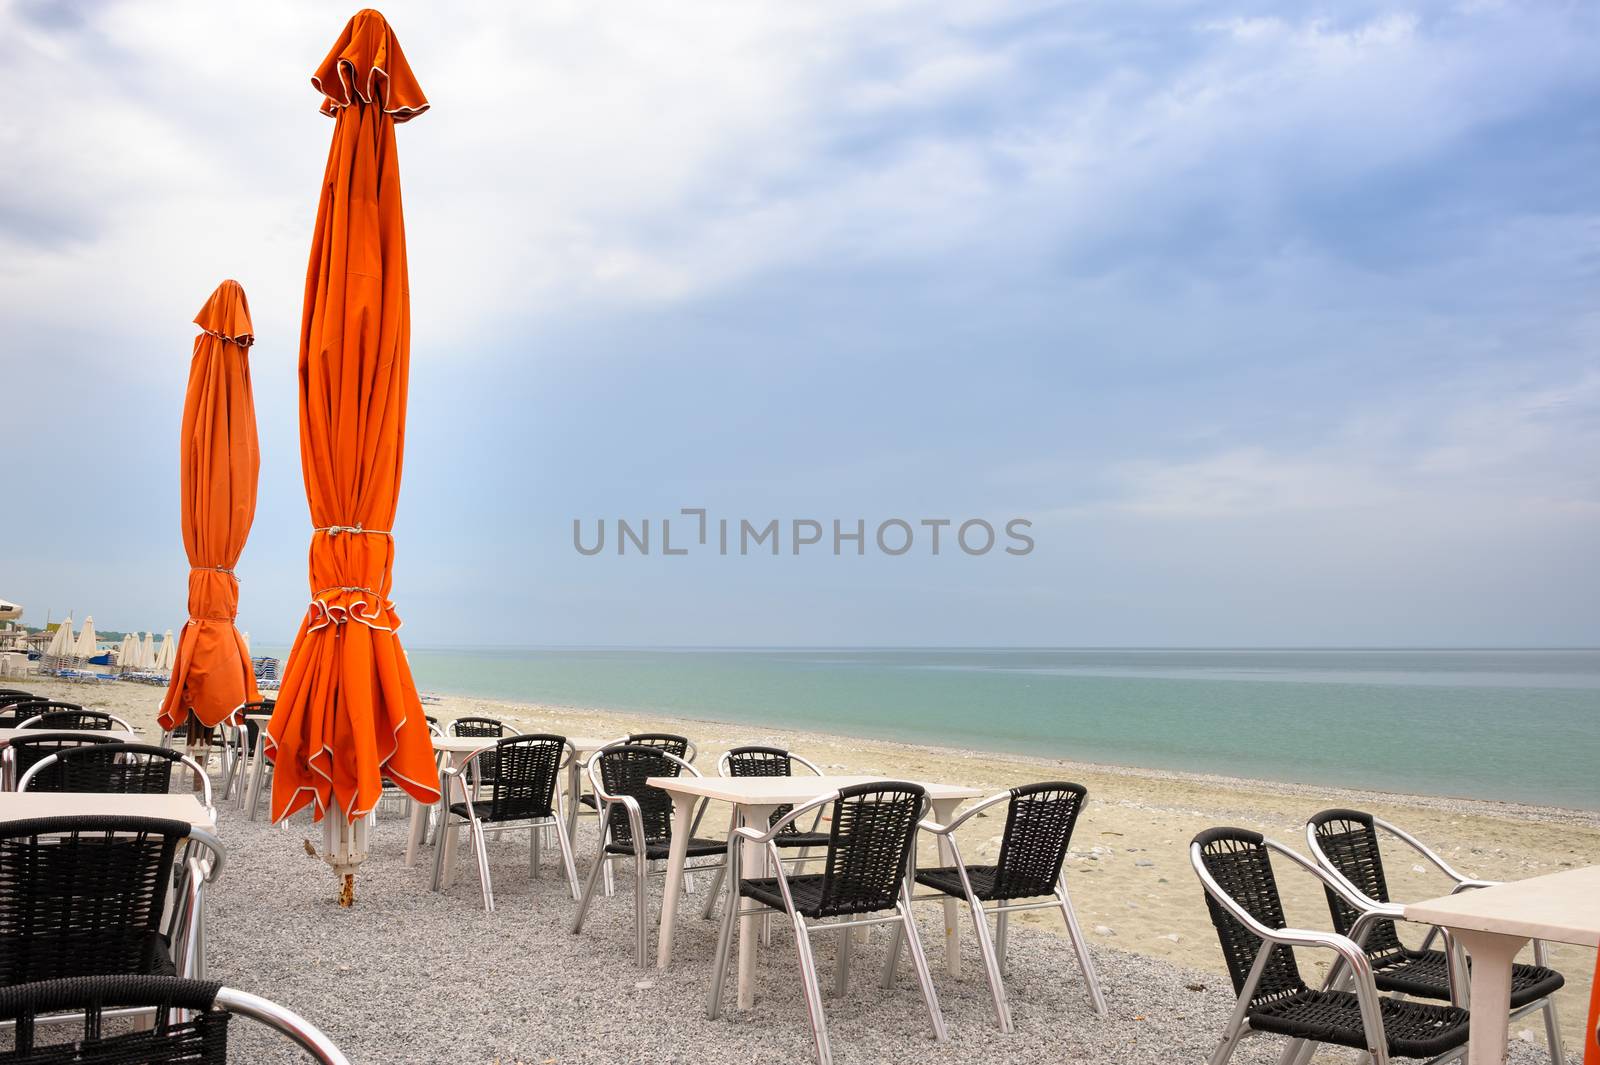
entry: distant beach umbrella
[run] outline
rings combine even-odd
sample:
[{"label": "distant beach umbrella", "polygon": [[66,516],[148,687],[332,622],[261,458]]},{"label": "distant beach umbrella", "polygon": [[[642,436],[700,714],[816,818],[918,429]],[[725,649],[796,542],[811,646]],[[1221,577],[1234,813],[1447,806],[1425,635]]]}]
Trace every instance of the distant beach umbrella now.
[{"label": "distant beach umbrella", "polygon": [[153,668],[156,656],[156,649],[152,632],[146,632],[143,636],[140,649],[140,668],[148,670]]},{"label": "distant beach umbrella", "polygon": [[158,671],[173,671],[177,656],[177,649],[173,637],[173,632],[169,629],[165,634],[157,652],[157,658],[154,668]]},{"label": "distant beach umbrella", "polygon": [[70,614],[57,626],[45,651],[46,656],[54,658],[66,658],[71,656],[74,652],[75,643],[72,630],[73,622]]},{"label": "distant beach umbrella", "polygon": [[86,616],[84,625],[75,641],[74,648],[70,653],[73,657],[86,659],[94,656],[97,652],[97,640],[92,616]]},{"label": "distant beach umbrella", "polygon": [[118,668],[124,670],[134,668],[136,658],[139,645],[137,639],[132,633],[124,635],[118,650],[117,661]]},{"label": "distant beach umbrella", "polygon": [[249,658],[251,654],[251,641],[249,631],[243,631],[241,636],[247,658]]},{"label": "distant beach umbrella", "polygon": [[259,699],[247,648],[233,622],[238,610],[239,582],[233,571],[250,532],[256,507],[259,461],[256,419],[248,357],[254,334],[245,293],[237,281],[225,280],[216,288],[194,319],[201,331],[194,340],[180,439],[180,525],[190,568],[188,580],[188,619],[174,649],[171,629],[149,668],[172,673],[158,719],[165,729],[176,729],[191,717],[207,727],[217,725],[242,703]]},{"label": "distant beach umbrella", "polygon": [[395,633],[401,623],[390,600],[394,551],[393,527],[402,470],[409,367],[409,293],[395,126],[427,110],[426,101],[388,24],[378,12],[364,9],[352,18],[311,80],[323,97],[321,111],[335,120],[308,267],[299,356],[301,458],[313,529],[309,555],[311,603],[290,652],[268,731],[268,748],[274,763],[272,818],[277,822],[309,804],[325,826],[326,856],[342,881],[341,904],[351,904],[355,869],[365,857],[367,817],[379,800],[385,777],[424,804],[438,800],[438,780],[430,738],[415,684]]}]

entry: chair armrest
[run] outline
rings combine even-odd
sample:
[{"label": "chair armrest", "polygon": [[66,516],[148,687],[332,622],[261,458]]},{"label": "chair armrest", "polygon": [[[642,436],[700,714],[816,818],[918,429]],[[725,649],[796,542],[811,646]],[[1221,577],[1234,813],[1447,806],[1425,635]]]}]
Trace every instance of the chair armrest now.
[{"label": "chair armrest", "polygon": [[918,827],[922,830],[938,835],[947,835],[957,830],[969,819],[992,806],[1010,799],[1012,793],[1008,790],[988,797],[973,806],[947,824],[940,824],[930,818],[920,821]]},{"label": "chair armrest", "polygon": [[819,810],[837,799],[839,793],[835,791],[814,799],[796,807],[777,821],[771,824],[767,832],[763,833],[747,826],[740,826],[734,829],[729,838],[737,836],[755,844],[769,844],[781,833],[783,829],[805,814],[814,810]]}]

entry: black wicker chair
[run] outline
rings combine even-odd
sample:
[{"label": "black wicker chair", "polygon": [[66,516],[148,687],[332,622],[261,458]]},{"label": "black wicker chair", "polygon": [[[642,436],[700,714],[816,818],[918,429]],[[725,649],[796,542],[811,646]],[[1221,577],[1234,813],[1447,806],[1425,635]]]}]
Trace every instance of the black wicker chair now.
[{"label": "black wicker chair", "polygon": [[[497,739],[507,736],[507,729],[503,722],[492,718],[476,716],[470,716],[456,719],[450,726],[450,734],[455,737]],[[471,782],[475,797],[479,786],[492,782],[497,770],[497,763],[492,753],[478,759]]]},{"label": "black wicker chair", "polygon": [[[795,932],[801,981],[814,1036],[819,1065],[830,1065],[832,1058],[815,960],[811,946],[812,922],[836,918],[816,928],[837,934],[839,974],[847,973],[855,928],[891,922],[908,944],[935,1040],[942,1042],[948,1037],[911,908],[910,877],[917,826],[928,805],[924,788],[911,782],[881,781],[845,787],[796,808],[765,832],[744,825],[732,831],[727,846],[728,886],[708,1000],[708,1017],[718,1018],[738,918],[775,912],[789,915]],[[786,872],[776,842],[787,825],[825,807],[830,808],[831,822],[823,873],[792,875]],[[768,864],[776,876],[740,879],[740,854],[744,841],[766,847]],[[741,910],[739,898],[754,900],[756,907]],[[835,991],[842,991],[843,980],[836,978]]]},{"label": "black wicker chair", "polygon": [[[686,737],[674,734],[658,733],[635,733],[609,742],[601,750],[627,745],[649,747],[662,750],[681,760],[692,763],[697,753],[695,745]],[[593,793],[587,792],[579,796],[579,805],[597,810],[599,805]]]},{"label": "black wicker chair", "polygon": [[[601,804],[600,847],[586,882],[572,928],[574,935],[581,932],[586,913],[605,870],[616,860],[632,858],[634,867],[636,959],[640,968],[648,965],[647,881],[651,873],[649,862],[668,858],[673,840],[673,800],[667,793],[645,782],[649,777],[676,777],[685,772],[700,775],[688,761],[656,745],[623,745],[603,747],[592,756],[587,767],[591,785]],[[722,841],[695,838],[691,835],[684,852],[688,859],[722,856],[727,845]]]},{"label": "black wicker chair", "polygon": [[[798,763],[814,775],[821,776],[823,772],[807,759],[782,748],[760,745],[733,747],[718,759],[718,774],[725,777],[793,777],[794,764]],[[826,848],[829,833],[818,831],[823,810],[819,807],[809,827],[805,831],[792,822],[785,822],[784,832],[774,841],[778,847],[788,850],[799,849],[799,855],[787,855],[785,861],[800,862],[810,859],[807,850]],[[702,918],[712,920],[720,896],[725,869],[718,869],[702,909]],[[792,810],[792,805],[783,805],[774,810],[769,819],[769,827],[776,825]],[[703,804],[696,819],[696,825],[707,807]],[[736,827],[730,822],[729,831]]]},{"label": "black wicker chair", "polygon": [[85,709],[82,705],[43,698],[36,695],[31,695],[24,699],[11,700],[0,711],[0,727],[11,728],[21,728],[23,722],[42,713],[61,711],[80,711]]},{"label": "black wicker chair", "polygon": [[102,711],[77,707],[69,709],[55,708],[44,710],[28,704],[21,704],[16,709],[33,709],[33,715],[20,722],[17,728],[28,729],[110,731],[119,730],[130,733],[134,731],[131,724],[118,716]]},{"label": "black wicker chair", "polygon": [[[17,702],[32,701],[37,701],[40,697],[37,693],[19,689],[0,689],[0,711]],[[7,727],[1,723],[0,727]]]},{"label": "black wicker chair", "polygon": [[[15,791],[20,777],[42,760],[60,751],[85,745],[117,743],[115,736],[108,734],[103,736],[81,733],[39,733],[13,736],[0,751],[0,790]],[[35,784],[35,790],[56,790],[46,781],[43,785]]]},{"label": "black wicker chair", "polygon": [[215,820],[211,784],[203,768],[196,760],[171,749],[152,745],[111,742],[78,745],[58,750],[38,761],[18,778],[18,792],[58,792],[136,794],[167,794],[170,790],[173,765],[186,767],[200,787],[201,802]]},{"label": "black wicker chair", "polygon": [[[1307,843],[1316,861],[1348,889],[1344,894],[1325,889],[1334,928],[1364,946],[1378,989],[1419,998],[1466,1004],[1468,966],[1458,950],[1431,948],[1443,930],[1431,928],[1418,949],[1405,946],[1399,937],[1383,865],[1378,834],[1380,829],[1405,843],[1453,881],[1457,892],[1490,885],[1461,875],[1432,850],[1407,833],[1367,812],[1332,808],[1314,815],[1307,823]],[[1566,1065],[1554,995],[1565,983],[1563,975],[1547,966],[1545,944],[1536,940],[1533,944],[1535,964],[1513,964],[1510,1004],[1513,1019],[1542,1010],[1549,1052],[1555,1065]],[[1363,904],[1359,907],[1346,900],[1352,891]]]},{"label": "black wicker chair", "polygon": [[[97,975],[40,981],[0,988],[0,1022],[12,1028],[10,1048],[0,1038],[0,1062],[34,1065],[226,1065],[228,1026],[232,1015],[239,1014],[263,1023],[295,1043],[321,1065],[348,1065],[348,1059],[311,1023],[270,1001],[211,982],[163,976]],[[129,1030],[106,1022],[130,1015],[150,1017],[150,1027]],[[59,1030],[59,1038],[44,1037]]]},{"label": "black wicker chair", "polygon": [[[1045,782],[1014,788],[987,798],[944,826],[925,820],[920,827],[944,839],[956,865],[917,870],[914,881],[939,893],[916,898],[944,900],[953,897],[967,902],[974,923],[999,1028],[1006,1033],[1013,1030],[1005,986],[1007,922],[1010,912],[1042,908],[1059,910],[1086,983],[1090,1005],[1102,1018],[1108,1011],[1086,940],[1075,916],[1062,870],[1074,828],[1087,796],[1085,787],[1071,782]],[[969,819],[1003,801],[1009,805],[995,865],[966,865],[962,859],[954,833]],[[986,921],[989,914],[996,915],[996,934],[991,941]]]},{"label": "black wicker chair", "polygon": [[[1458,1007],[1380,997],[1365,951],[1343,934],[1288,927],[1272,866],[1271,854],[1281,855],[1343,896],[1347,888],[1302,856],[1252,830],[1219,827],[1198,834],[1190,845],[1191,862],[1203,886],[1209,912],[1239,1001],[1210,1060],[1211,1065],[1227,1063],[1241,1039],[1263,1032],[1288,1036],[1300,1043],[1287,1048],[1281,1061],[1292,1061],[1321,1042],[1352,1048],[1368,1053],[1374,1065],[1387,1065],[1392,1056],[1444,1062],[1465,1054],[1469,1022],[1468,1012]],[[1347,969],[1353,990],[1311,990],[1302,979],[1294,954],[1293,947],[1331,948],[1338,956],[1329,974],[1328,988],[1336,987]]]},{"label": "black wicker chair", "polygon": [[[435,836],[434,891],[441,890],[446,833],[465,825],[468,829],[479,871],[482,900],[487,912],[495,909],[488,862],[486,834],[525,829],[530,832],[530,878],[537,878],[540,870],[540,836],[549,827],[555,831],[573,900],[579,897],[578,880],[559,790],[556,785],[575,751],[564,736],[533,734],[502,738],[490,748],[475,753],[461,766],[442,769],[442,776],[472,778],[477,760],[493,756],[499,769],[488,786],[489,798],[448,804],[442,828]],[[447,780],[441,786],[449,794]]]},{"label": "black wicker chair", "polygon": [[[200,953],[201,885],[221,871],[224,855],[215,837],[182,821],[122,816],[33,818],[0,824],[0,986],[96,974],[196,975],[204,965]],[[163,921],[175,864],[181,860],[186,875],[175,905]],[[191,845],[205,849],[209,863]]]}]

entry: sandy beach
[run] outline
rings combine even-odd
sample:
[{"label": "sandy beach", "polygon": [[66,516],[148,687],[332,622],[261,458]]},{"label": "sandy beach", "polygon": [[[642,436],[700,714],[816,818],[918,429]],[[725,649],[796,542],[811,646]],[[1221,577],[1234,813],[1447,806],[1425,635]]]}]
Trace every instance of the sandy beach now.
[{"label": "sandy beach", "polygon": [[[1042,779],[1069,779],[1086,785],[1091,799],[1073,841],[1067,874],[1081,921],[1100,952],[1120,951],[1221,975],[1221,957],[1185,849],[1195,832],[1216,825],[1248,826],[1302,850],[1305,817],[1335,804],[1365,809],[1408,828],[1467,874],[1489,879],[1516,879],[1600,862],[1600,813],[1472,800],[1353,791],[1001,755],[784,730],[759,730],[717,722],[445,696],[427,710],[446,720],[469,713],[497,717],[525,730],[616,736],[632,730],[679,730],[699,744],[698,767],[711,773],[722,750],[746,742],[774,743],[800,752],[827,771],[964,783],[988,792]],[[29,680],[25,686],[121,714],[143,730],[152,730],[162,689],[129,683],[76,684]],[[1568,977],[1559,1001],[1569,1048],[1577,1048],[1594,960],[1592,951],[1555,946],[1551,963]],[[1396,845],[1386,852],[1391,887],[1398,900],[1418,900],[1447,892],[1449,882],[1415,862]],[[1282,878],[1291,922],[1312,927],[1329,927],[1322,890],[1303,876]],[[969,861],[992,856],[998,845],[999,821],[977,818],[965,828],[960,842]],[[1517,1026],[1522,1040],[1542,1040],[1536,1015]],[[1025,924],[1054,933],[1059,922],[1037,914],[1026,914]],[[1225,1018],[1220,1015],[1202,1020],[1209,1037]],[[1322,960],[1307,952],[1303,964]]]}]

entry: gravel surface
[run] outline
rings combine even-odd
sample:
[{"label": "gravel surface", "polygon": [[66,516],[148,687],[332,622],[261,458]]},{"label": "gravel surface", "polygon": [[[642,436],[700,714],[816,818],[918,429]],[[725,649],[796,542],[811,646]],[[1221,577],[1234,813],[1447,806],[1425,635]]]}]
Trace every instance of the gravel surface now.
[{"label": "gravel surface", "polygon": [[[210,959],[213,978],[281,1002],[318,1024],[357,1063],[529,1063],[803,1063],[815,1060],[789,935],[781,929],[761,956],[756,1008],[710,1022],[703,1011],[717,926],[697,915],[711,876],[701,875],[680,909],[674,965],[665,972],[633,965],[630,881],[620,877],[617,896],[597,899],[581,936],[569,933],[575,906],[550,863],[538,883],[530,883],[525,834],[490,843],[497,911],[482,912],[473,862],[465,846],[455,883],[447,894],[428,891],[431,850],[411,869],[402,862],[406,821],[395,814],[373,828],[371,856],[358,879],[356,907],[339,909],[332,872],[304,849],[306,839],[320,848],[322,832],[302,820],[286,830],[249,822],[224,809],[221,829],[229,864],[210,895]],[[875,979],[887,931],[855,952],[849,997],[827,1001],[827,1020],[838,1065],[897,1063],[1048,1062],[1178,1063],[1204,1061],[1234,999],[1223,977],[1097,946],[1095,957],[1111,1012],[1104,1020],[1091,1013],[1067,941],[1035,930],[1013,928],[1009,985],[1016,1032],[1003,1036],[995,1029],[974,939],[967,930],[962,978],[951,979],[932,961],[950,1041],[934,1044],[907,961],[894,990],[878,990]],[[264,1063],[302,1059],[251,1021],[234,1027],[235,1059]],[[1242,1065],[1275,1062],[1283,1042],[1263,1036],[1242,1046],[1234,1060]],[[584,874],[594,843],[592,819],[579,829],[579,872]],[[824,984],[831,979],[833,947],[827,936],[816,939]],[[920,905],[925,945],[938,934],[937,906]],[[1513,1063],[1544,1062],[1541,1046],[1514,1045]],[[660,879],[652,879],[651,921],[657,920]],[[1353,1060],[1329,1051],[1317,1061]]]}]

